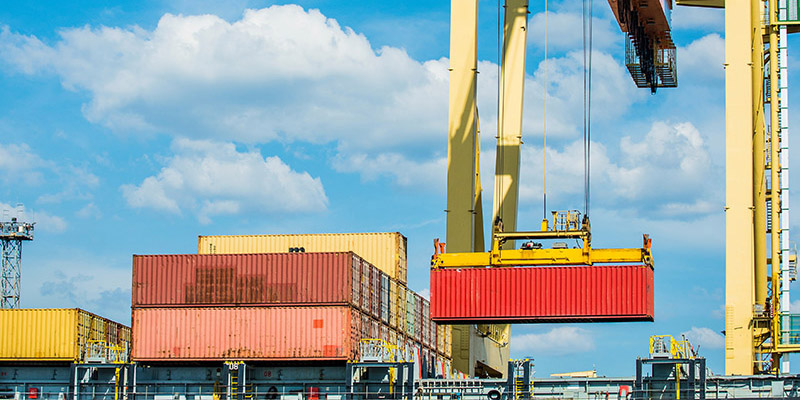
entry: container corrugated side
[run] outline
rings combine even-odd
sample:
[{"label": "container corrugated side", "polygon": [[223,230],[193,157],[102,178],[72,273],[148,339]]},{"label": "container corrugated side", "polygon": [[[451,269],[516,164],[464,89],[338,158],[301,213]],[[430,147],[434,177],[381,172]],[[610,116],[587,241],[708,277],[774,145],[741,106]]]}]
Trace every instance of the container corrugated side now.
[{"label": "container corrugated side", "polygon": [[380,284],[381,282],[380,271],[376,269],[372,269],[370,273],[370,291],[371,295],[370,306],[370,312],[374,318],[380,319],[381,315],[381,307]]},{"label": "container corrugated side", "polygon": [[398,318],[397,297],[398,285],[396,281],[390,279],[390,284],[388,298],[389,324],[391,327],[396,329],[398,326]]},{"label": "container corrugated side", "polygon": [[389,285],[390,280],[389,276],[381,272],[380,273],[380,317],[381,321],[385,324],[389,324],[389,310],[390,312],[389,303],[389,294],[390,290]]},{"label": "container corrugated side", "polygon": [[371,293],[371,283],[372,285],[371,277],[373,269],[374,268],[370,268],[368,263],[362,261],[360,266],[361,272],[361,307],[362,311],[369,313],[371,309],[371,302],[372,298]]},{"label": "container corrugated side", "polygon": [[407,258],[406,250],[407,240],[400,232],[385,232],[383,233],[353,233],[307,234],[252,235],[214,236],[199,236],[198,243],[198,253],[203,254],[267,253],[287,253],[292,248],[302,248],[307,252],[339,252],[352,251],[400,282],[406,284]]},{"label": "container corrugated side", "polygon": [[133,310],[134,342],[132,356],[133,361],[208,361],[231,360],[340,360],[359,359],[361,332],[355,320],[359,319],[360,310],[349,306],[298,306],[290,307],[274,306],[270,307],[204,307],[182,308],[138,308]]},{"label": "container corrugated side", "polygon": [[130,345],[130,328],[80,309],[13,309],[11,310],[0,310],[0,361],[47,361],[80,362],[84,361],[87,340],[103,341],[116,345]]},{"label": "container corrugated side", "polygon": [[411,338],[415,338],[416,306],[416,296],[414,292],[410,290],[406,290],[406,335]]},{"label": "container corrugated side", "polygon": [[569,322],[620,321],[652,321],[654,316],[653,268],[641,265],[627,266],[534,267],[445,269],[431,270],[431,313],[434,321],[452,323]]},{"label": "container corrugated side", "polygon": [[397,296],[396,301],[397,325],[398,331],[403,333],[405,335],[407,315],[406,316],[407,304],[407,287],[398,284],[397,291]]},{"label": "container corrugated side", "polygon": [[[258,305],[279,304],[359,304],[363,288],[360,284],[360,259],[352,253],[286,253],[282,254],[228,254],[206,255],[191,254],[173,255],[133,255],[133,298],[132,303],[134,307],[153,306],[229,305],[242,304]],[[364,268],[376,270],[367,264]]]}]

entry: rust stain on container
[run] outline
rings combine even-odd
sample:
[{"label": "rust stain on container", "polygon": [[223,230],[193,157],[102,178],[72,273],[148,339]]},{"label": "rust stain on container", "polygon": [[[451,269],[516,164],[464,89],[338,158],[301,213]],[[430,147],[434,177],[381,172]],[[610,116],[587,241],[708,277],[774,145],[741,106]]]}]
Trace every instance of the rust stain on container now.
[{"label": "rust stain on container", "polygon": [[349,306],[311,306],[307,307],[240,307],[138,308],[133,310],[133,322],[134,338],[132,359],[136,361],[175,361],[232,360],[338,360],[359,359],[359,343],[362,336],[362,315],[360,310]]},{"label": "rust stain on container", "polygon": [[362,300],[372,298],[370,282],[362,282],[362,269],[368,273],[378,273],[378,270],[352,253],[287,253],[283,254],[161,255],[133,255],[133,306],[250,305],[283,304],[351,304],[358,307],[371,306]]},{"label": "rust stain on container", "polygon": [[654,321],[654,307],[653,269],[647,266],[636,265],[630,266],[531,267],[497,268],[442,269],[431,271],[431,314],[434,321],[441,323],[528,323],[620,321]]},{"label": "rust stain on container", "polygon": [[306,252],[345,252],[352,251],[393,278],[405,284],[406,280],[407,263],[406,238],[398,232],[386,232],[382,233],[349,233],[313,234],[246,235],[220,236],[198,236],[198,253],[203,254],[281,253],[286,253],[293,249],[302,249]]}]

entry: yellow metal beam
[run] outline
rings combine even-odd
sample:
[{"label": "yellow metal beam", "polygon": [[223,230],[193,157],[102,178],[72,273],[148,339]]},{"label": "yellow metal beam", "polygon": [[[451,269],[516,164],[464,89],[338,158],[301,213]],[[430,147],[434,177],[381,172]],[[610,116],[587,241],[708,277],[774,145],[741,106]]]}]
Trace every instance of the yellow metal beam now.
[{"label": "yellow metal beam", "polygon": [[752,0],[725,0],[725,20],[726,38],[725,42],[726,100],[726,354],[725,373],[732,375],[748,375],[754,373],[753,333],[750,327],[753,315],[752,308],[754,301],[754,273],[753,178],[753,117],[754,113],[752,75],[752,49],[754,32]]},{"label": "yellow metal beam", "polygon": [[478,196],[476,185],[477,157],[476,153],[478,124],[476,107],[477,69],[477,20],[478,4],[477,0],[452,0],[451,6],[450,65],[449,98],[447,208],[447,242],[451,249],[464,252],[474,251],[474,243],[475,225],[479,223],[475,221],[475,200]]},{"label": "yellow metal beam", "polygon": [[[477,77],[477,0],[451,0],[449,107],[448,142],[447,212],[446,231],[447,243],[456,251],[469,252],[475,250],[475,224],[483,221],[475,221],[475,200],[481,198],[476,186],[476,174],[478,163],[476,151],[479,147],[476,97]],[[471,362],[470,351],[472,326],[453,326],[453,367],[470,375],[474,373],[474,367]]]},{"label": "yellow metal beam", "polygon": [[449,268],[490,267],[537,266],[576,265],[642,263],[652,266],[652,258],[649,249],[630,248],[614,249],[576,249],[542,249],[520,250],[500,250],[496,252],[472,253],[446,253],[438,255],[432,262],[432,268]]}]

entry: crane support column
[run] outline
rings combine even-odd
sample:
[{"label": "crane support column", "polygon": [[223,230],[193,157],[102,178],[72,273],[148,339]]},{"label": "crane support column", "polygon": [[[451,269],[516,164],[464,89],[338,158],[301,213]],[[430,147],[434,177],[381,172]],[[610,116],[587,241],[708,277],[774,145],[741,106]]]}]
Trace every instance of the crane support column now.
[{"label": "crane support column", "polygon": [[479,143],[477,135],[478,121],[476,100],[477,82],[477,0],[452,0],[451,23],[449,102],[447,208],[447,223],[446,242],[449,250],[463,252],[474,252],[475,223],[483,224],[475,219],[477,191],[475,183],[478,163],[476,150]]},{"label": "crane support column", "polygon": [[753,15],[752,0],[725,0],[725,11],[726,131],[726,353],[725,374],[748,375],[754,373],[753,333],[750,327],[753,315],[754,293],[754,220],[752,187],[753,179],[753,117],[754,113],[752,75],[753,37],[756,31],[753,21],[758,21],[758,15]]},{"label": "crane support column", "polygon": [[[479,123],[477,108],[477,38],[478,0],[451,0],[450,65],[449,98],[447,202],[446,242],[449,250],[461,252],[484,251],[483,226],[479,160],[480,152]],[[492,353],[493,344],[479,335],[474,325],[453,325],[452,330],[453,344],[453,367],[472,376],[476,376],[476,360],[481,360],[483,365],[490,366],[486,356]]]},{"label": "crane support column", "polygon": [[[519,190],[520,148],[522,141],[522,122],[527,40],[528,0],[507,0],[504,6],[505,10],[499,98],[499,116],[498,120],[495,177],[495,188],[493,200],[493,222],[500,218],[503,223],[503,230],[512,232],[516,231]],[[500,341],[506,345],[510,339],[510,325],[498,325],[492,328],[482,327],[483,329],[500,333]],[[510,356],[509,345],[502,346],[498,355],[502,364],[507,363]],[[505,243],[503,248],[514,249],[514,240]]]}]

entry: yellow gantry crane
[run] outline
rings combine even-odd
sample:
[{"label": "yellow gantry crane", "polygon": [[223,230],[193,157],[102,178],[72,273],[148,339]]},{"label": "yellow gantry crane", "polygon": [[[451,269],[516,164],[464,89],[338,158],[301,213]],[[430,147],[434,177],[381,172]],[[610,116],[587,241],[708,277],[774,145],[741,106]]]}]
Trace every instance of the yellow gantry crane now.
[{"label": "yellow gantry crane", "polygon": [[[576,212],[554,212],[552,223],[543,219],[540,231],[517,232],[517,218],[523,101],[527,36],[528,0],[505,0],[502,54],[498,100],[499,104],[496,163],[493,204],[491,250],[485,252],[480,173],[480,126],[477,109],[477,34],[478,0],[451,0],[451,15],[448,148],[447,215],[446,252],[434,254],[432,268],[475,268],[501,266],[591,265],[595,263],[631,263],[653,265],[649,239],[646,235],[641,249],[592,249],[588,215],[581,219]],[[500,377],[503,373],[509,358],[509,325],[453,325],[453,367],[472,376]],[[523,250],[514,249],[514,241],[524,239],[554,239],[576,238],[583,243],[581,248],[546,249],[533,247]]]},{"label": "yellow gantry crane", "polygon": [[[726,374],[741,375],[788,372],[788,363],[781,356],[786,353],[800,351],[800,326],[798,316],[790,313],[789,282],[794,279],[796,258],[789,243],[788,132],[787,34],[799,31],[798,4],[787,0],[677,0],[677,5],[725,9],[726,133],[726,329]],[[645,69],[656,79],[650,86],[652,91],[657,87],[672,86],[673,78],[662,72],[674,62],[674,45],[668,36],[652,36],[652,41],[629,41],[626,53],[635,47],[636,57],[626,56],[626,64],[638,86]],[[649,9],[629,0],[609,0],[622,30],[634,38],[630,23]],[[647,20],[650,29],[659,24]]]},{"label": "yellow gantry crane", "polygon": [[[797,2],[784,0],[677,0],[678,5],[725,9],[726,130],[726,374],[741,374],[789,372],[783,354],[800,351],[800,316],[790,313],[789,282],[794,279],[796,258],[789,241],[788,156],[788,74],[787,35],[800,30],[800,10]],[[437,256],[432,263],[437,268],[534,264],[543,265],[585,263],[601,260],[652,262],[647,237],[642,249],[591,251],[588,219],[579,229],[558,229],[555,223],[536,232],[516,232],[521,121],[528,5],[524,0],[506,0],[498,127],[497,157],[493,211],[494,225],[491,251],[484,251],[479,164],[480,132],[476,105],[477,49],[477,0],[452,0],[448,168],[447,233],[448,252]],[[677,85],[675,48],[668,31],[653,12],[658,1],[608,0],[622,30],[628,34],[625,63],[638,87],[673,87]],[[460,327],[454,327],[454,366],[475,376],[480,368],[497,373],[508,356],[508,327]],[[552,233],[585,240],[581,252],[540,252],[534,260],[509,246],[514,240],[544,237]]]},{"label": "yellow gantry crane", "polygon": [[788,372],[788,363],[782,356],[786,353],[800,351],[800,332],[794,327],[797,316],[790,313],[789,283],[794,277],[796,258],[789,244],[788,153],[788,76],[787,35],[798,29],[798,4],[783,0],[677,0],[678,5],[718,8],[725,8],[726,136],[726,241],[725,374],[741,375]]}]

